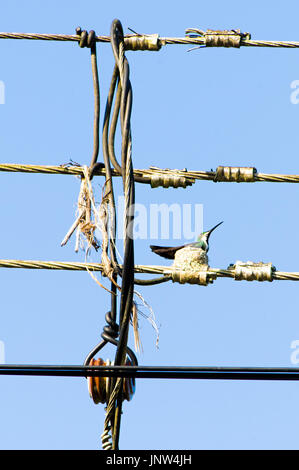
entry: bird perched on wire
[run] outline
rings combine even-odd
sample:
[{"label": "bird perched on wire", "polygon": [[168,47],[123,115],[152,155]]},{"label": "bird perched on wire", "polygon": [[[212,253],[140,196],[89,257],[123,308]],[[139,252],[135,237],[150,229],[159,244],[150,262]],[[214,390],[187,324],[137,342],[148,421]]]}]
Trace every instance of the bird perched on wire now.
[{"label": "bird perched on wire", "polygon": [[184,269],[195,269],[202,265],[208,265],[208,258],[207,253],[209,249],[209,238],[211,234],[217,227],[224,222],[221,222],[208,231],[202,232],[199,236],[196,242],[191,243],[175,247],[165,247],[153,245],[149,245],[152,251],[160,256],[165,258],[174,260],[174,266],[178,266]]}]

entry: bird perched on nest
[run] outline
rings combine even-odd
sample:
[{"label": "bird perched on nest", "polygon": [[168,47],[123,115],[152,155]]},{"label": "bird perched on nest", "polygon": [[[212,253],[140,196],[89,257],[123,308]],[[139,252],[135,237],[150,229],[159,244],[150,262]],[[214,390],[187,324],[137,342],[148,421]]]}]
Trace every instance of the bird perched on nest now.
[{"label": "bird perched on nest", "polygon": [[209,238],[211,234],[217,227],[224,222],[221,222],[208,231],[202,232],[199,236],[196,242],[191,243],[175,247],[164,247],[153,245],[149,245],[152,251],[160,256],[165,258],[174,260],[173,266],[185,270],[194,270],[199,269],[203,265],[208,265],[208,258],[207,253],[209,249]]}]

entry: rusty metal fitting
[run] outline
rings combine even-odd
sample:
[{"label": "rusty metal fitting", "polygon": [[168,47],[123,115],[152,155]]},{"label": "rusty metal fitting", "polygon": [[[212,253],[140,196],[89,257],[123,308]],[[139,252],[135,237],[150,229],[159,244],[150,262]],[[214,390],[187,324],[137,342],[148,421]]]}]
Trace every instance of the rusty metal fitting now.
[{"label": "rusty metal fitting", "polygon": [[[102,403],[108,403],[111,389],[111,377],[95,376],[91,376],[87,378],[89,394],[93,400],[95,404]],[[135,379],[130,377],[123,378],[123,400],[130,401],[135,393]],[[92,359],[89,364],[91,366],[109,366],[115,364],[109,360],[104,361],[104,360],[100,358],[98,359]],[[128,357],[125,365],[130,366],[134,365],[133,364]]]}]

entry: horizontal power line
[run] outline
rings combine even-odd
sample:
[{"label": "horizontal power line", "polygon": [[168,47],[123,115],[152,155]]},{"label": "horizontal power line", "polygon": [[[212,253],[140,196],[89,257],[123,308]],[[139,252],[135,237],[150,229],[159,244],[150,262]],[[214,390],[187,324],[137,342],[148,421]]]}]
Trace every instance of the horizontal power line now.
[{"label": "horizontal power line", "polygon": [[[217,171],[191,170],[181,169],[164,169],[156,167],[151,167],[147,169],[133,169],[134,176],[142,177],[145,183],[151,183],[152,178],[159,175],[162,177],[170,177],[185,178],[192,184],[196,180],[201,180],[219,182]],[[84,167],[79,165],[59,165],[61,166],[49,165],[17,164],[9,163],[0,163],[0,172],[13,172],[30,173],[70,175],[80,176],[84,176]],[[223,178],[220,182],[249,182],[247,183],[260,182],[287,183],[299,183],[299,175],[295,174],[288,174],[264,173],[258,172],[255,170],[252,175],[252,179],[248,180],[244,179]],[[94,171],[94,175],[105,176],[106,172],[105,168],[100,168]],[[112,176],[117,177],[121,176],[116,170],[111,169]],[[222,167],[225,169],[230,169],[234,167]],[[235,167],[242,170],[242,168]]]},{"label": "horizontal power line", "polygon": [[[100,263],[69,262],[57,261],[24,260],[18,260],[0,259],[0,268],[34,269],[57,270],[82,271],[90,270],[91,271],[104,272],[104,265]],[[162,274],[171,281],[173,275],[178,271],[171,266],[145,265],[134,265],[134,273],[149,274]],[[207,275],[215,278],[220,277],[235,278],[236,274],[235,268],[223,269],[209,267],[205,272]],[[274,269],[271,276],[271,280],[280,280],[299,281],[299,272],[287,272],[277,271]],[[249,279],[247,281],[257,280],[264,281],[269,279]],[[122,265],[118,265],[119,269],[123,269]],[[238,280],[245,280],[245,278],[235,279]]]},{"label": "horizontal power line", "polygon": [[168,366],[93,366],[71,365],[25,365],[9,364],[7,365],[0,365],[0,375],[52,376],[75,377],[101,376],[102,377],[127,377],[140,378],[163,379],[192,379],[245,380],[299,380],[299,368],[286,368],[282,367],[276,368],[266,367],[214,367]]},{"label": "horizontal power line", "polygon": [[[157,48],[152,50],[159,50],[160,47],[167,45],[194,45],[205,46],[206,42],[205,37],[196,36],[198,37],[161,37],[155,34],[153,35],[149,34],[131,35],[132,34],[123,36],[125,44],[130,50],[132,41],[138,39],[139,41],[143,38],[147,39],[153,37],[157,36]],[[79,43],[81,38],[80,35],[61,34],[34,33],[12,32],[0,32],[0,39],[22,39],[33,40],[56,41],[67,42],[65,41],[77,42]],[[241,38],[240,42],[240,46],[252,47],[297,48],[299,47],[299,42],[297,41],[260,40]],[[94,37],[97,42],[108,43],[111,41],[110,36],[104,35],[98,35]]]}]

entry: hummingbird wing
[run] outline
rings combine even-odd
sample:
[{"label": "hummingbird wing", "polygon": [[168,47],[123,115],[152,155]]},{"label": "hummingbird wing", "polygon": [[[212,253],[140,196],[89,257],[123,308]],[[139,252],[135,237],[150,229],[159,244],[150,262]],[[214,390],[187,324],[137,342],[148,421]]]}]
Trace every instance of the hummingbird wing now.
[{"label": "hummingbird wing", "polygon": [[164,247],[152,245],[150,245],[151,250],[158,255],[167,259],[174,259],[175,255],[176,252],[181,249],[185,247],[185,245],[180,246],[176,247]]}]

